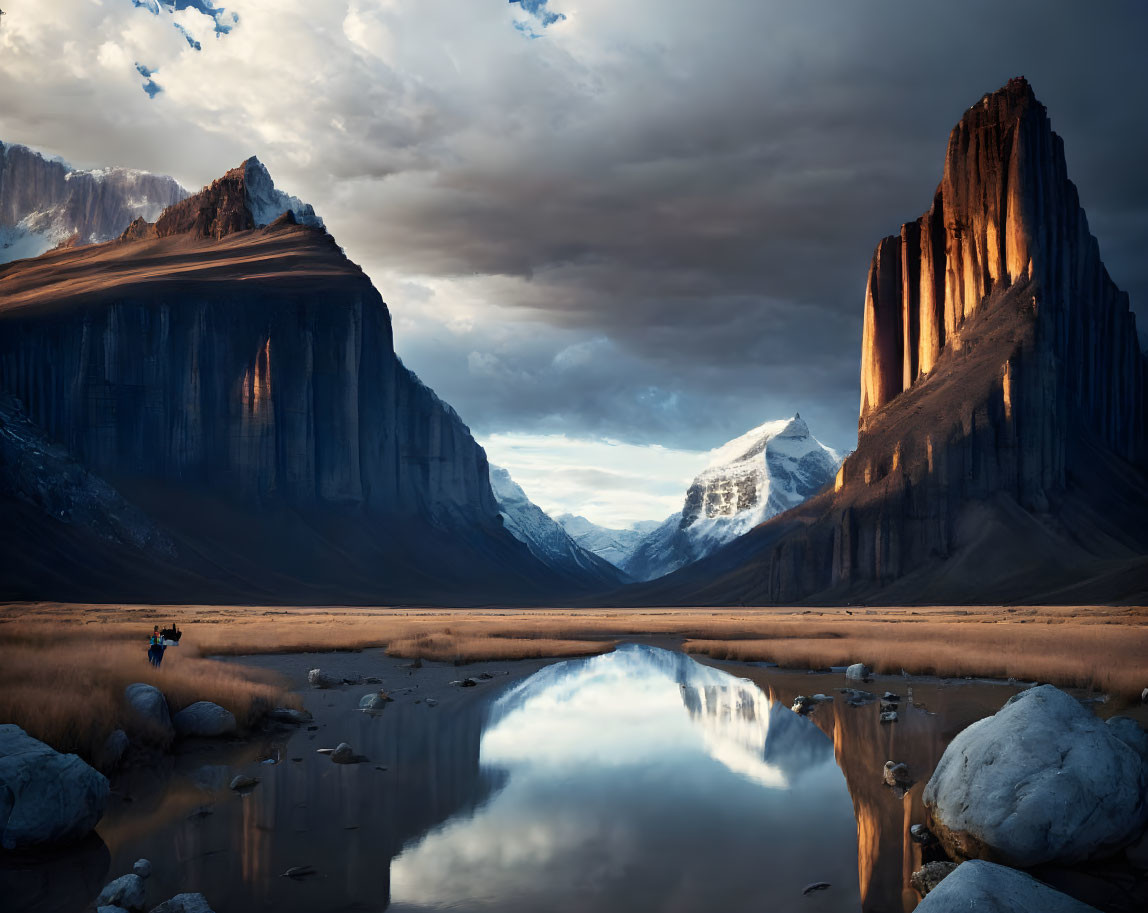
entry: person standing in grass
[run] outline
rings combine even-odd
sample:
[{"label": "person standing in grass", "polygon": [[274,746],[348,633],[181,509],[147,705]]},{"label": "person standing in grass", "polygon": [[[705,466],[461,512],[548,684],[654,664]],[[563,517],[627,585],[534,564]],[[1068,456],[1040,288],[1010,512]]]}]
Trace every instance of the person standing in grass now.
[{"label": "person standing in grass", "polygon": [[151,664],[157,668],[161,665],[164,650],[163,639],[158,626],[159,625],[155,625],[149,643],[148,657]]}]

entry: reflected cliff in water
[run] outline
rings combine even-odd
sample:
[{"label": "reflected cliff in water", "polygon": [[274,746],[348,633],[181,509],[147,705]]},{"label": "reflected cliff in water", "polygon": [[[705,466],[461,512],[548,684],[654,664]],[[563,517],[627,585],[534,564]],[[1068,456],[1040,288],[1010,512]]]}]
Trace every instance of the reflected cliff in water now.
[{"label": "reflected cliff in water", "polygon": [[[764,909],[857,910],[856,829],[845,781],[834,762],[832,742],[811,723],[771,700],[758,686],[676,652],[628,644],[607,655],[552,665],[511,689],[494,704],[479,747],[482,769],[504,774],[505,786],[471,816],[455,818],[409,847],[391,863],[391,885],[395,911],[438,908],[503,911],[648,909],[752,911]],[[831,890],[803,898],[802,889],[815,880],[832,882]]]}]

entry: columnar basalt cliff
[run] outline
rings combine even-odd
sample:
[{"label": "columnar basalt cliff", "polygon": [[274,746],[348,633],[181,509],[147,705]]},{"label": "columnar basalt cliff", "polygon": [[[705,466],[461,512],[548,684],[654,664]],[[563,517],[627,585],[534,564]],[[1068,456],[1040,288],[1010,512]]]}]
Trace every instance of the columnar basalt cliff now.
[{"label": "columnar basalt cliff", "polygon": [[[178,569],[168,590],[129,575],[112,598],[274,598],[297,600],[482,600],[488,593],[545,592],[554,579],[501,527],[484,453],[456,414],[400,363],[393,350],[389,314],[376,289],[317,224],[312,210],[274,190],[261,165],[251,159],[198,194],[168,209],[155,225],[137,224],[122,240],[79,251],[62,250],[0,268],[0,387],[19,397],[31,421],[172,535]],[[26,580],[9,566],[19,596],[82,595],[64,579]],[[268,205],[283,203],[286,215],[261,229]]]},{"label": "columnar basalt cliff", "polygon": [[667,578],[685,600],[791,602],[806,600],[969,601],[1122,599],[1148,593],[1148,533],[1140,513],[1147,508],[1148,371],[1127,297],[1109,277],[1066,169],[1063,146],[1027,82],[1016,78],[969,109],[950,135],[942,180],[928,212],[878,244],[870,267],[864,302],[859,445],[839,471],[834,489],[760,527],[736,547],[691,571],[691,580]]}]

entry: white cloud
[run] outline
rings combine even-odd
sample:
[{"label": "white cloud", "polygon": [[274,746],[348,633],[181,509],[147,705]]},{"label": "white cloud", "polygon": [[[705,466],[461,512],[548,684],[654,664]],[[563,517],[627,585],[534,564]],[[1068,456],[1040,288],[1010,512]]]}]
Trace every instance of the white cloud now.
[{"label": "white cloud", "polygon": [[491,462],[508,470],[531,499],[552,516],[573,512],[605,527],[624,528],[641,521],[660,520],[681,509],[686,487],[708,461],[708,451],[673,450],[656,445],[638,445],[615,441],[551,435],[504,433],[479,438]]}]

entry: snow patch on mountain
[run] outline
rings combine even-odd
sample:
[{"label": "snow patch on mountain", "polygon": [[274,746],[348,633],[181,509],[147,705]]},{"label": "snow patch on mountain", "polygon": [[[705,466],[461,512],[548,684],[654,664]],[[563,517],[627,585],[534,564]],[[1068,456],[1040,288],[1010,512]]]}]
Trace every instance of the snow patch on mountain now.
[{"label": "snow patch on mountain", "polygon": [[315,212],[312,205],[303,201],[276,188],[268,170],[257,157],[253,156],[243,163],[248,207],[257,226],[262,227],[270,224],[287,211],[292,213],[299,224],[321,228],[325,228],[323,221]]},{"label": "snow patch on mountain", "polygon": [[628,581],[626,575],[615,565],[579,545],[560,525],[529,499],[522,488],[514,481],[506,469],[490,465],[490,481],[505,527],[515,538],[524,543],[533,555],[545,564],[577,583],[594,587],[616,587]]},{"label": "snow patch on mountain", "polygon": [[618,567],[622,567],[629,556],[645,537],[660,526],[659,521],[643,521],[624,529],[607,528],[596,524],[584,517],[566,513],[555,518],[573,540],[583,548],[595,554]]}]

